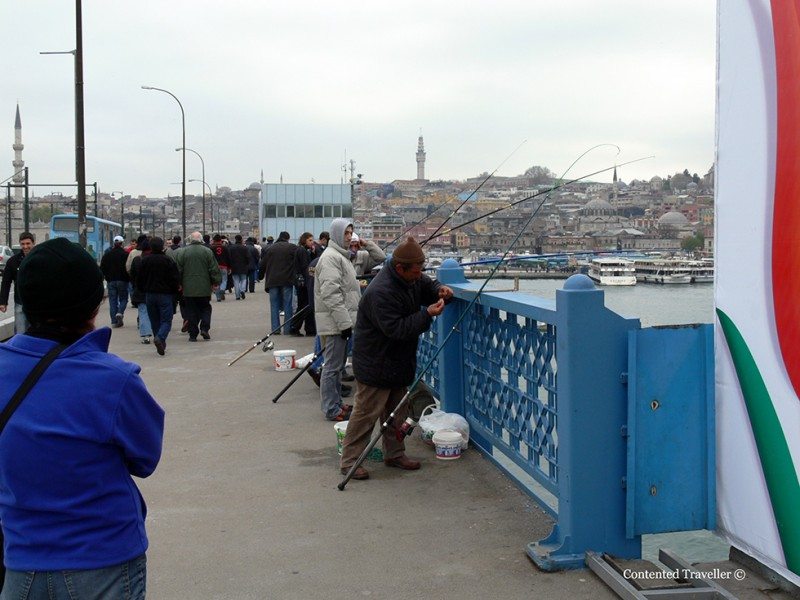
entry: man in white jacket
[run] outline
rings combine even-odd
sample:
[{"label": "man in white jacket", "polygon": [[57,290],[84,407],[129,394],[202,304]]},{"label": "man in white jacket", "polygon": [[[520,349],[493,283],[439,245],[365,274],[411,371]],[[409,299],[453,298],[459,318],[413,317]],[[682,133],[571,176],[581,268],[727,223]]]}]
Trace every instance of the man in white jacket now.
[{"label": "man in white jacket", "polygon": [[343,404],[341,397],[341,373],[346,360],[347,343],[352,334],[361,293],[355,270],[350,260],[349,246],[353,231],[353,225],[348,219],[338,218],[333,220],[330,229],[330,240],[315,269],[314,303],[317,332],[321,339],[325,367],[322,371],[320,386],[321,409],[328,420],[343,421],[348,419],[352,406]]}]

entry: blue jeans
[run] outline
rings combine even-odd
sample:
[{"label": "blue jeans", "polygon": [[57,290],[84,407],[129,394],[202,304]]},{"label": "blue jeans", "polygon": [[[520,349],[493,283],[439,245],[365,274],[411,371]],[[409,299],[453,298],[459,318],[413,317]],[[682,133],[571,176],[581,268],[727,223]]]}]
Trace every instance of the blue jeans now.
[{"label": "blue jeans", "polygon": [[327,335],[322,338],[323,346],[324,366],[321,377],[320,390],[321,408],[326,418],[331,419],[337,415],[342,409],[341,386],[342,369],[346,361],[347,351],[347,341],[339,335]]},{"label": "blue jeans", "polygon": [[0,600],[16,600],[20,599],[31,600],[70,600],[74,598],[87,599],[144,600],[146,593],[146,555],[142,555],[132,560],[118,565],[98,569],[84,570],[46,571],[34,572],[7,570]]},{"label": "blue jeans", "polygon": [[248,279],[248,274],[233,274],[234,288],[235,296],[237,299],[246,293],[247,289]]},{"label": "blue jeans", "polygon": [[107,283],[109,308],[112,324],[115,320],[115,316],[118,314],[124,314],[128,301],[128,282],[120,281],[111,281]]},{"label": "blue jeans", "polygon": [[220,266],[221,278],[221,282],[219,287],[216,292],[216,296],[218,301],[224,299],[225,293],[226,288],[227,290],[227,285],[228,273],[226,268]]},{"label": "blue jeans", "polygon": [[174,313],[174,296],[170,294],[148,292],[146,295],[146,302],[148,315],[150,319],[151,326],[156,337],[165,342],[170,332]]},{"label": "blue jeans", "polygon": [[14,308],[14,314],[15,320],[14,331],[18,334],[22,334],[26,332],[29,326],[29,323],[25,314],[24,314],[22,305],[18,303],[15,303]]},{"label": "blue jeans", "polygon": [[323,364],[324,360],[321,343],[321,339],[319,335],[315,336],[314,349],[314,353],[318,356],[312,363],[310,368],[316,371],[320,369]]},{"label": "blue jeans", "polygon": [[149,316],[147,311],[147,307],[145,303],[140,303],[137,308],[138,309],[139,325],[139,335],[142,337],[151,336],[153,333],[151,324]]},{"label": "blue jeans", "polygon": [[290,327],[289,322],[293,315],[293,294],[294,288],[292,284],[287,286],[269,288],[271,326],[272,330],[276,330],[281,326],[279,313],[282,309],[284,312],[284,320],[283,333],[288,336],[290,332]]}]

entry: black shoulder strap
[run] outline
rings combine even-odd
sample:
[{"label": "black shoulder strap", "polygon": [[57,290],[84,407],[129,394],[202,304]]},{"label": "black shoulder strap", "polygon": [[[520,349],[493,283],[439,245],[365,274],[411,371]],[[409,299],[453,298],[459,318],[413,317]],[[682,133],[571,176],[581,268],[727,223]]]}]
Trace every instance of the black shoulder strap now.
[{"label": "black shoulder strap", "polygon": [[2,432],[9,419],[48,367],[67,346],[61,344],[57,344],[37,363],[16,391],[0,415],[0,433]]}]

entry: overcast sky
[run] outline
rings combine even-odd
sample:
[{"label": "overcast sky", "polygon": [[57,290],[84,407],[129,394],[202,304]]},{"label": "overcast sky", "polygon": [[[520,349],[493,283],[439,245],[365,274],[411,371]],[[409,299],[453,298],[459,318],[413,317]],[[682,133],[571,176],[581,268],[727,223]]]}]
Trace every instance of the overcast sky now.
[{"label": "overcast sky", "polygon": [[[181,123],[179,105],[165,93],[141,90],[142,84],[168,89],[180,99],[186,112],[186,145],[204,156],[208,184],[241,189],[263,176],[266,182],[339,183],[346,154],[369,182],[416,178],[417,135],[424,135],[427,179],[462,179],[494,170],[522,140],[528,140],[498,172],[515,176],[536,163],[560,173],[587,148],[600,143],[616,143],[623,152],[605,146],[589,154],[568,174],[574,176],[653,153],[655,158],[619,170],[623,181],[688,170],[704,175],[714,160],[715,2],[711,0],[590,0],[372,1],[182,0],[83,0],[83,24],[87,182],[97,181],[101,190],[158,196],[180,195]],[[20,0],[0,3],[0,52],[4,58],[0,103],[0,181],[12,174],[15,105],[20,102],[25,161],[32,183],[74,183],[74,74],[72,56],[42,56],[39,51],[72,50],[75,46],[75,3],[64,0]],[[187,178],[201,178],[200,159],[187,152]],[[189,183],[188,190],[200,194],[200,183]],[[610,172],[594,179],[609,182]]]}]

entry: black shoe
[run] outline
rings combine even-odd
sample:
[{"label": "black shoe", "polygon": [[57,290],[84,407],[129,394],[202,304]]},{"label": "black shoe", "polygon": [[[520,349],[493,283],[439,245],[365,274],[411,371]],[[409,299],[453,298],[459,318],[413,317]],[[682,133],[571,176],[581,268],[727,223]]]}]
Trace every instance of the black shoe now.
[{"label": "black shoe", "polygon": [[340,393],[341,397],[350,397],[352,394],[352,388],[349,386],[343,385]]},{"label": "black shoe", "polygon": [[197,337],[191,337],[191,335],[188,339],[189,342],[197,342]]},{"label": "black shoe", "polygon": [[245,298],[245,292],[241,292],[241,299],[244,300]]},{"label": "black shoe", "polygon": [[155,337],[154,336],[153,344],[155,345],[157,353],[162,356],[165,354],[165,342],[160,339],[161,338]]},{"label": "black shoe", "polygon": [[342,375],[342,381],[349,382],[351,382],[355,380],[355,379],[354,375],[344,374],[346,375]]},{"label": "black shoe", "polygon": [[211,338],[211,337],[208,331],[202,331],[201,329],[200,333],[201,337],[205,340],[210,340]]},{"label": "black shoe", "polygon": [[180,329],[181,333],[188,333],[189,329],[189,322],[188,320],[184,320],[183,323],[181,330]]},{"label": "black shoe", "polygon": [[292,332],[291,331],[290,336],[295,337],[303,337],[303,334],[298,331],[294,332]]},{"label": "black shoe", "polygon": [[319,388],[320,385],[321,377],[321,372],[312,368],[308,368],[310,369],[307,372],[308,374]]}]

